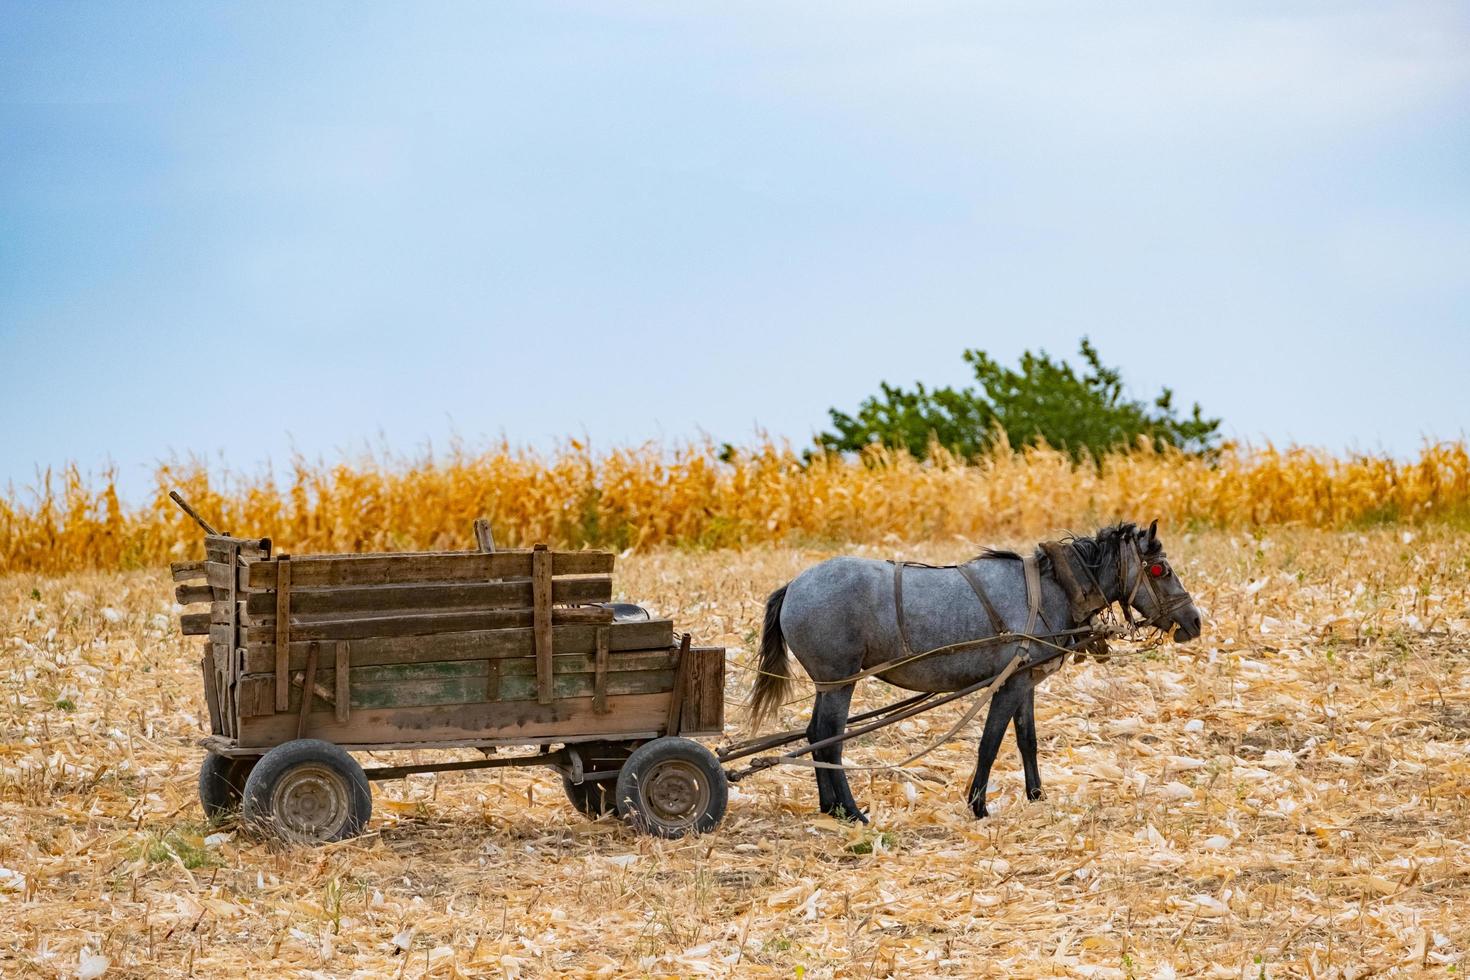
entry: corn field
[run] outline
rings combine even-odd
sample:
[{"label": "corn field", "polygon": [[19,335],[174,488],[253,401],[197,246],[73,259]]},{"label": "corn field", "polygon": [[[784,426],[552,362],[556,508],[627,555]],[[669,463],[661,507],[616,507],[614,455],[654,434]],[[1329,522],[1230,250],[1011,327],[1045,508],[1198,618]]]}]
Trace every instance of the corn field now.
[{"label": "corn field", "polygon": [[1338,457],[1307,449],[1228,445],[1213,459],[1144,449],[1079,461],[1047,447],[997,451],[971,462],[938,451],[927,461],[876,447],[859,459],[815,458],[770,442],[747,450],[723,451],[711,443],[617,449],[600,454],[574,441],[547,455],[502,445],[477,453],[458,448],[443,457],[381,455],[329,465],[296,458],[285,478],[214,471],[199,462],[170,462],[156,468],[156,491],[139,507],[121,502],[114,471],[89,480],[74,465],[0,498],[0,573],[147,567],[193,554],[199,531],[166,495],[176,487],[221,531],[272,537],[278,549],[299,553],[468,548],[472,519],[488,516],[500,547],[543,541],[560,547],[744,547],[761,544],[874,543],[958,537],[974,541],[1092,527],[1113,518],[1160,519],[1168,526],[1235,528],[1286,525],[1330,529],[1432,519],[1462,520],[1470,510],[1470,449],[1464,441],[1427,444],[1415,461],[1365,455]]}]

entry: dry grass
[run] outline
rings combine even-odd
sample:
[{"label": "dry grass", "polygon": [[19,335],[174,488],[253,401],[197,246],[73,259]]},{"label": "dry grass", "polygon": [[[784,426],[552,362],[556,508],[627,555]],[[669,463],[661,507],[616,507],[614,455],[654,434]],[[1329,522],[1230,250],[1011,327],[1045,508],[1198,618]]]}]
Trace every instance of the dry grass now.
[{"label": "dry grass", "polygon": [[[1459,975],[1470,940],[1470,656],[1470,533],[1429,525],[1343,533],[1303,530],[1170,536],[1171,554],[1209,617],[1201,643],[1063,671],[1039,697],[1045,802],[1023,803],[1014,749],[1007,742],[992,786],[994,818],[975,823],[959,798],[973,760],[973,736],[946,746],[909,772],[856,777],[855,790],[874,818],[866,830],[817,818],[810,773],[785,770],[743,782],[718,833],[682,843],[637,839],[613,821],[587,822],[570,809],[552,773],[455,774],[377,785],[369,835],[319,850],[283,848],[201,828],[194,792],[202,709],[192,650],[177,633],[168,582],[157,572],[0,578],[0,973],[60,977],[107,959],[110,976],[255,975],[830,975],[1359,976],[1375,971]],[[824,553],[766,546],[742,552],[649,551],[619,563],[618,589],[748,660],[764,593]],[[958,706],[861,745],[849,759],[881,762],[947,728]],[[974,546],[951,538],[857,550],[938,561],[961,557]],[[749,677],[732,667],[736,698]],[[867,702],[890,693],[871,683]]]},{"label": "dry grass", "polygon": [[0,572],[155,568],[196,548],[197,529],[166,497],[176,485],[216,527],[242,534],[268,534],[291,553],[462,548],[471,520],[488,515],[503,547],[542,541],[556,545],[624,548],[672,545],[712,548],[971,537],[1040,536],[1060,526],[1093,526],[1119,514],[1161,516],[1170,527],[1246,527],[1287,524],[1333,529],[1436,518],[1463,520],[1470,511],[1470,450],[1463,441],[1426,446],[1417,460],[1402,462],[1372,456],[1334,457],[1306,450],[1228,448],[1215,460],[1140,450],[1078,465],[1064,453],[1043,449],[998,452],[970,465],[945,456],[923,464],[903,454],[873,451],[865,461],[822,459],[806,466],[796,452],[772,445],[724,455],[711,445],[620,450],[600,455],[574,442],[548,458],[502,446],[480,454],[457,449],[442,457],[400,458],[390,454],[332,466],[296,460],[287,479],[211,473],[199,464],[159,467],[156,494],[136,510],[120,504],[113,473],[89,482],[74,467],[0,501]]}]

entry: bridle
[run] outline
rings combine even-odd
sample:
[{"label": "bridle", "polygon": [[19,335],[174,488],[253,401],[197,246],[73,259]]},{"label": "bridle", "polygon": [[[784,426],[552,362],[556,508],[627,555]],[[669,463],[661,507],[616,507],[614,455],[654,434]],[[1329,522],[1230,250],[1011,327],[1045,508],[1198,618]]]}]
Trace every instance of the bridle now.
[{"label": "bridle", "polygon": [[[1128,540],[1137,568],[1127,597],[1119,602],[1124,618],[1130,629],[1137,629],[1138,623],[1133,619],[1134,603],[1141,584],[1148,588],[1154,612],[1151,616],[1141,622],[1159,629],[1167,629],[1174,612],[1193,601],[1186,593],[1174,596],[1162,594],[1157,581],[1174,574],[1165,556],[1161,555],[1145,560],[1136,538],[1130,535]],[[1117,551],[1116,570],[1120,587],[1127,579],[1127,563],[1124,550],[1121,546]]]}]

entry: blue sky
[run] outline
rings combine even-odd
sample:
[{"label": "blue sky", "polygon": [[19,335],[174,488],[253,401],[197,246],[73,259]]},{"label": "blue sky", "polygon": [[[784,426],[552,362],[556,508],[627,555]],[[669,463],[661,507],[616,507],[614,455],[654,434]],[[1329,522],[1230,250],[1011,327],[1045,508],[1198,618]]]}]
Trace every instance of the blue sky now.
[{"label": "blue sky", "polygon": [[697,436],[749,441],[758,427],[800,443],[883,381],[962,383],[965,346],[1010,359],[1027,347],[1069,355],[1088,333],[1141,396],[1168,382],[1244,438],[1411,454],[1425,437],[1458,438],[1470,422],[1470,12],[1454,3],[1000,4],[54,4],[0,1],[0,483],[31,484],[38,465],[117,463],[126,486],[142,488],[156,459],[191,452],[246,472],[299,451],[329,458],[383,442],[405,453],[458,436],[542,446],[584,434],[601,446]]}]

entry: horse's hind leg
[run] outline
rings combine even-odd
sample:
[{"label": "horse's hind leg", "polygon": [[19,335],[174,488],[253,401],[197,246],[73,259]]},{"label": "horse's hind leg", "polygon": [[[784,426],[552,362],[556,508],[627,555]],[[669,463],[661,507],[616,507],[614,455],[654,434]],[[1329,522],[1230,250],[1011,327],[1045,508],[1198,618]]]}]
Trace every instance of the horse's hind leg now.
[{"label": "horse's hind leg", "polygon": [[[839,689],[821,692],[817,696],[808,730],[809,743],[815,743],[845,731],[854,685]],[[839,769],[818,768],[816,772],[819,791],[819,802],[822,812],[839,817],[867,822],[866,817],[855,802],[845,772]],[[815,761],[832,764],[841,764],[842,744],[838,743],[812,752]]]},{"label": "horse's hind leg", "polygon": [[1034,801],[1043,797],[1038,761],[1037,738],[1034,711],[1034,686],[1030,686],[1018,706],[1014,718],[1014,726],[1017,744],[1022,758],[1025,779],[1026,799]]},{"label": "horse's hind leg", "polygon": [[1013,677],[995,694],[988,713],[979,746],[977,766],[967,791],[967,799],[977,819],[987,817],[986,798],[989,775],[1007,727],[1014,717],[1029,687],[1029,678]]}]

